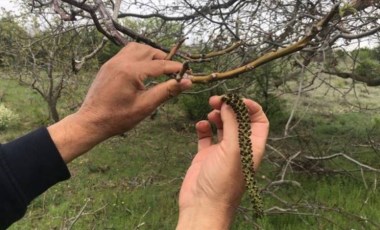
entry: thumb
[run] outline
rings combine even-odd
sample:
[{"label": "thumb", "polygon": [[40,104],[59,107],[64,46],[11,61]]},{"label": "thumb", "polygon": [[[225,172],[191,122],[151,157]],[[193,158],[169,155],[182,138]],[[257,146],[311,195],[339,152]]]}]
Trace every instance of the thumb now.
[{"label": "thumb", "polygon": [[182,79],[179,83],[176,79],[171,79],[167,81],[159,84],[151,88],[144,92],[142,96],[143,101],[147,103],[146,106],[147,109],[153,110],[167,100],[179,94],[183,91],[188,89],[192,86],[191,80],[187,79]]}]

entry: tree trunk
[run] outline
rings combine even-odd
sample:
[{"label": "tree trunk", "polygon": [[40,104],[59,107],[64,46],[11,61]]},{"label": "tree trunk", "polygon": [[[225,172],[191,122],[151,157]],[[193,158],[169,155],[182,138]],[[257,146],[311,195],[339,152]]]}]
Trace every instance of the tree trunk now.
[{"label": "tree trunk", "polygon": [[58,122],[60,119],[59,114],[57,108],[57,101],[53,99],[51,99],[47,100],[47,101],[49,113],[49,116],[51,120],[55,121],[53,122]]}]

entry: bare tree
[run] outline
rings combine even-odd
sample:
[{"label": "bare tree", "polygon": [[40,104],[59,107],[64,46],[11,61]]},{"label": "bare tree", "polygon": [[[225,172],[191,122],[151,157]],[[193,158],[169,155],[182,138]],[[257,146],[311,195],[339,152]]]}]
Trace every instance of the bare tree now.
[{"label": "bare tree", "polygon": [[[338,46],[343,47],[345,42],[350,43],[351,41],[377,34],[380,30],[379,15],[379,0],[353,0],[338,4],[335,0],[303,1],[247,1],[243,0],[215,1],[207,1],[201,2],[188,0],[180,1],[169,1],[163,5],[150,0],[128,1],[116,1],[96,0],[83,2],[75,0],[31,0],[30,5],[34,11],[46,11],[46,7],[51,7],[64,21],[85,20],[90,19],[101,33],[115,43],[124,45],[131,40],[142,42],[169,52],[169,48],[163,46],[153,38],[137,32],[119,22],[116,18],[135,18],[143,20],[154,18],[166,23],[175,21],[181,24],[184,36],[189,36],[194,43],[199,43],[217,50],[235,41],[240,41],[239,51],[247,54],[241,62],[227,71],[216,70],[212,73],[200,76],[192,75],[193,82],[202,83],[233,77],[244,72],[251,71],[263,64],[302,50],[301,55],[304,65],[308,65],[316,54]],[[208,58],[207,54],[196,55],[180,51],[177,55],[184,59],[191,61]],[[221,51],[220,55],[226,54]]]},{"label": "bare tree", "polygon": [[[18,60],[13,62],[12,66],[19,77],[19,82],[30,87],[38,93],[44,100],[47,104],[50,117],[52,121],[59,121],[60,117],[57,105],[65,89],[78,83],[76,73],[81,69],[85,62],[94,57],[97,53],[105,45],[105,40],[103,40],[92,31],[87,31],[86,28],[80,30],[74,27],[65,26],[59,21],[56,23],[45,18],[44,21],[49,29],[41,31],[39,27],[34,29],[34,34],[24,39],[13,51],[18,56]],[[89,38],[95,39],[96,41],[89,40]],[[92,33],[95,36],[88,36]]]}]

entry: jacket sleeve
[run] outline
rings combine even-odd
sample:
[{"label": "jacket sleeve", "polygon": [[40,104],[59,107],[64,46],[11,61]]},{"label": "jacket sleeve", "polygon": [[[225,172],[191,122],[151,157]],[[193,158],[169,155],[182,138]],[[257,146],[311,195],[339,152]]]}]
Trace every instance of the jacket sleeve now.
[{"label": "jacket sleeve", "polygon": [[52,140],[46,128],[40,128],[24,136],[6,144],[0,146],[0,229],[5,229],[13,223],[23,217],[30,202],[39,195],[55,184],[66,179],[70,178],[70,174],[66,166]]}]

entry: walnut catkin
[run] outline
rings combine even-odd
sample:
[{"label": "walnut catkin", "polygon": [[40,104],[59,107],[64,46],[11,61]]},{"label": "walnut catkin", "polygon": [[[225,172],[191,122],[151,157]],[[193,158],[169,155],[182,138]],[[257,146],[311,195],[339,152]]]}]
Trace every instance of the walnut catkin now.
[{"label": "walnut catkin", "polygon": [[255,213],[255,217],[263,217],[263,205],[262,201],[255,177],[254,163],[252,151],[252,143],[250,138],[251,134],[251,124],[249,115],[248,110],[245,105],[242,99],[238,95],[234,94],[228,94],[222,96],[222,101],[231,106],[235,113],[238,124],[238,136],[242,167],[243,172],[246,184],[246,189],[248,193]]}]

